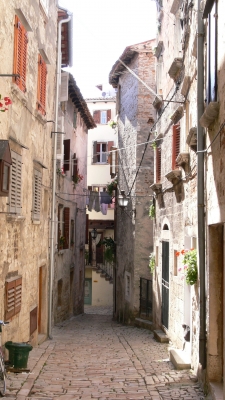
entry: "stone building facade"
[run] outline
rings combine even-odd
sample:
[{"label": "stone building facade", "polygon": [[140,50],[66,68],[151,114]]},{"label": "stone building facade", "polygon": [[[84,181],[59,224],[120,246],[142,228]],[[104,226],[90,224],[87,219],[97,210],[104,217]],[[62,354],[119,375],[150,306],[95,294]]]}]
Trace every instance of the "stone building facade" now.
[{"label": "stone building facade", "polygon": [[49,222],[50,214],[52,163],[52,141],[51,137],[52,125],[50,121],[54,119],[55,73],[57,42],[57,9],[54,0],[48,2],[34,0],[28,1],[3,1],[1,5],[1,31],[0,35],[1,49],[0,55],[1,91],[2,98],[9,97],[13,104],[7,106],[8,110],[1,114],[0,133],[1,161],[1,186],[0,209],[1,240],[0,271],[0,318],[11,322],[2,333],[2,344],[7,340],[19,342],[30,340],[33,345],[38,344],[38,335],[41,334],[46,337],[48,329],[48,280],[50,227]]},{"label": "stone building facade", "polygon": [[[141,278],[146,284],[152,280],[149,268],[149,255],[152,250],[153,244],[152,223],[149,217],[149,208],[152,198],[150,186],[153,182],[154,176],[154,158],[153,147],[144,143],[150,140],[150,130],[154,123],[155,117],[155,111],[152,105],[154,96],[151,91],[155,89],[155,62],[153,51],[155,44],[154,40],[150,40],[143,43],[127,47],[120,58],[121,62],[117,61],[110,72],[109,81],[117,90],[118,136],[118,175],[117,198],[123,190],[129,197],[128,207],[124,210],[120,209],[117,201],[116,215],[116,246],[117,250],[115,275],[114,282],[115,286],[116,300],[114,307],[114,315],[119,321],[131,322],[140,312],[140,292]],[[150,90],[139,81],[138,77],[147,84]],[[126,65],[135,75],[126,69]],[[146,315],[150,316],[149,309]]]},{"label": "stone building facade", "polygon": [[[186,283],[186,268],[183,263],[184,257],[184,252],[197,247],[198,232],[197,227],[197,157],[196,153],[197,147],[196,133],[197,129],[197,106],[196,59],[197,55],[196,38],[196,31],[197,17],[194,8],[187,2],[183,2],[169,1],[162,10],[158,3],[158,27],[157,44],[155,50],[157,95],[154,100],[154,106],[157,112],[155,162],[155,168],[154,183],[151,187],[154,194],[155,213],[154,228],[154,249],[156,265],[154,275],[154,290],[153,321],[155,326],[164,330],[168,335],[177,349],[177,353],[184,357],[186,365],[192,365],[196,372],[198,368],[199,340],[199,280],[192,285]],[[184,329],[186,325],[190,331],[190,340],[185,343],[184,352],[180,353],[184,345]]]},{"label": "stone building facade", "polygon": [[57,226],[55,238],[54,271],[53,299],[54,319],[54,323],[56,323],[83,312],[84,300],[85,253],[86,231],[86,199],[87,177],[87,153],[88,129],[92,129],[96,126],[85,101],[72,75],[66,72],[62,72],[61,89],[60,104],[58,122],[58,131],[66,134],[58,133],[57,144],[57,157],[56,206]]}]

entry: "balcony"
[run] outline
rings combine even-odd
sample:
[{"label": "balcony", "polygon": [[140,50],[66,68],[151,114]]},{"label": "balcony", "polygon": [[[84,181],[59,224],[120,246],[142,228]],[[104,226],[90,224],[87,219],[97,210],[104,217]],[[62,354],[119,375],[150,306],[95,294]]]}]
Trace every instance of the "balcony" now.
[{"label": "balcony", "polygon": [[173,184],[177,182],[177,181],[181,179],[181,170],[177,169],[173,170],[166,174],[165,176],[167,179],[168,180]]},{"label": "balcony", "polygon": [[182,58],[175,58],[172,63],[170,68],[168,72],[169,75],[175,82],[183,67],[183,62]]},{"label": "balcony", "polygon": [[217,102],[210,102],[206,108],[204,113],[201,117],[199,121],[201,126],[207,128],[215,121],[218,116],[219,112],[219,103]]},{"label": "balcony", "polygon": [[191,149],[195,152],[197,151],[197,129],[196,127],[192,127],[189,131],[189,133],[187,137],[186,142]]},{"label": "balcony", "polygon": [[175,111],[170,118],[175,126],[175,123],[176,125],[178,121],[182,118],[184,114],[184,110],[183,106],[179,106]]}]

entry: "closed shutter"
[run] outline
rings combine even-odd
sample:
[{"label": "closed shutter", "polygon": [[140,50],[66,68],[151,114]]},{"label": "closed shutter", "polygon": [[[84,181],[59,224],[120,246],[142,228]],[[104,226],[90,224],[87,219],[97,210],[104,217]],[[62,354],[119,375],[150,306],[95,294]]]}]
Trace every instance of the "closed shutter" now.
[{"label": "closed shutter", "polygon": [[62,236],[61,225],[61,211],[62,207],[59,203],[58,208],[58,250],[60,247],[60,237]]},{"label": "closed shutter", "polygon": [[33,219],[38,220],[40,220],[41,202],[41,192],[42,176],[41,172],[37,170],[34,170],[34,176],[33,195]]},{"label": "closed shutter", "polygon": [[107,110],[107,121],[108,123],[111,119],[111,110]]},{"label": "closed shutter", "polygon": [[7,320],[15,315],[20,312],[21,308],[22,298],[22,279],[23,278],[19,277],[17,279],[6,281],[6,286],[5,284],[6,292],[6,296],[5,315],[5,319]]},{"label": "closed shutter", "polygon": [[114,146],[114,142],[113,141],[109,141],[108,144],[108,156],[107,161],[111,166],[112,160],[112,153],[109,152],[111,151],[113,144]]},{"label": "closed shutter", "polygon": [[69,73],[65,72],[62,72],[61,75],[60,96],[59,97],[60,102],[68,101],[68,93],[69,77]]},{"label": "closed shutter", "polygon": [[180,125],[178,124],[173,126],[173,140],[172,157],[172,170],[180,168],[179,167],[179,166],[176,162],[176,157],[177,159],[179,152],[180,154]]},{"label": "closed shutter", "polygon": [[216,44],[217,36],[217,18],[216,7],[214,3],[211,13],[208,16],[208,37],[207,44],[208,42],[207,51],[207,88],[207,103],[213,102],[217,101],[217,42]]},{"label": "closed shutter", "polygon": [[63,234],[64,238],[65,236],[64,249],[68,249],[69,247],[69,242],[70,220],[70,208],[66,207],[63,209],[64,217],[64,236]]},{"label": "closed shutter", "polygon": [[20,89],[24,92],[26,91],[26,84],[27,52],[27,45],[28,41],[27,36],[27,32],[21,23],[18,17],[16,15],[15,19],[14,40],[14,60],[13,73],[15,74],[19,74],[20,76],[21,77],[17,77],[13,78],[13,79]]},{"label": "closed shutter", "polygon": [[156,152],[156,183],[160,183],[161,181],[161,147],[157,147]]},{"label": "closed shutter", "polygon": [[41,55],[39,53],[38,60],[38,84],[37,99],[38,97],[37,106],[38,110],[40,111],[42,115],[45,115],[46,113],[45,109],[46,105],[46,86],[47,80],[46,82],[47,76],[47,66]]},{"label": "closed shutter", "polygon": [[66,139],[65,141],[64,139],[64,172],[69,171],[70,169],[70,139]]},{"label": "closed shutter", "polygon": [[21,211],[21,184],[22,164],[22,156],[12,151],[11,154],[12,159],[11,176],[10,200],[10,212],[18,213],[18,215]]},{"label": "closed shutter", "polygon": [[76,154],[74,153],[72,160],[73,164],[72,175],[73,178],[77,176],[78,174],[78,160],[76,158]]},{"label": "closed shutter", "polygon": [[85,244],[88,244],[88,240],[89,230],[89,216],[90,215],[86,214],[86,231],[85,240]]},{"label": "closed shutter", "polygon": [[94,121],[96,124],[100,124],[100,110],[95,110],[93,113],[93,117]]},{"label": "closed shutter", "polygon": [[94,141],[93,144],[93,156],[92,161],[93,163],[97,163],[98,162],[97,153],[97,141]]}]

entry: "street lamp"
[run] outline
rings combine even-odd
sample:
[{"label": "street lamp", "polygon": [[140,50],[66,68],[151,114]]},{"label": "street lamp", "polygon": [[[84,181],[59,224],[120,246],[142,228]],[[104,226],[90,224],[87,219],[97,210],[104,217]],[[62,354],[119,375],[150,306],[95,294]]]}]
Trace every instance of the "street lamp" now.
[{"label": "street lamp", "polygon": [[94,228],[91,232],[91,236],[94,241],[97,237],[97,233],[98,234],[96,229]]},{"label": "street lamp", "polygon": [[121,190],[121,194],[119,195],[118,196],[118,204],[123,210],[126,206],[127,207],[129,199],[130,199],[129,195],[127,195],[126,197],[125,192],[124,190]]}]

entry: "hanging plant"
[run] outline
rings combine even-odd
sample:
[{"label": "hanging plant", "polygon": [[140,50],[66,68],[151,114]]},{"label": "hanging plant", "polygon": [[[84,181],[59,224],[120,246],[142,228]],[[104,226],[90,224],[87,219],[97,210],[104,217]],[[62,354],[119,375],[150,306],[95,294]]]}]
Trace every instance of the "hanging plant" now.
[{"label": "hanging plant", "polygon": [[72,177],[73,184],[74,188],[75,188],[77,184],[81,182],[84,178],[84,176],[78,173],[80,172],[78,170],[77,174]]},{"label": "hanging plant", "polygon": [[183,255],[184,256],[182,262],[184,265],[183,269],[182,267],[178,269],[179,272],[183,271],[183,275],[185,278],[187,284],[190,285],[194,285],[197,281],[198,276],[197,263],[197,250],[195,249],[192,249],[188,250],[182,250],[177,252],[176,255],[177,256]]},{"label": "hanging plant", "polygon": [[149,208],[149,217],[153,220],[155,217],[155,207],[152,203]]},{"label": "hanging plant", "polygon": [[110,120],[108,123],[109,126],[114,129],[117,127],[117,122],[113,121],[115,120]]},{"label": "hanging plant", "polygon": [[155,269],[155,255],[152,251],[152,253],[150,253],[149,258],[149,268],[151,273],[153,273]]},{"label": "hanging plant", "polygon": [[112,195],[114,190],[117,188],[117,181],[116,179],[114,180],[110,183],[107,184],[106,189],[107,193],[110,195]]},{"label": "hanging plant", "polygon": [[157,144],[155,140],[151,145],[151,147],[155,150],[157,148]]},{"label": "hanging plant", "polygon": [[0,95],[0,111],[3,112],[7,111],[8,110],[8,106],[12,104],[12,102],[10,98],[9,97],[5,97],[2,99],[1,93]]}]

